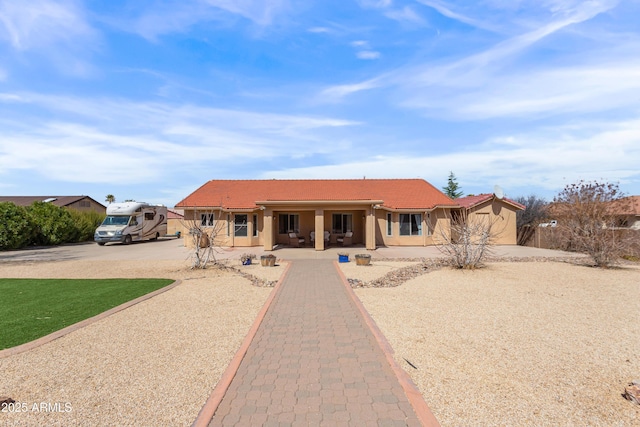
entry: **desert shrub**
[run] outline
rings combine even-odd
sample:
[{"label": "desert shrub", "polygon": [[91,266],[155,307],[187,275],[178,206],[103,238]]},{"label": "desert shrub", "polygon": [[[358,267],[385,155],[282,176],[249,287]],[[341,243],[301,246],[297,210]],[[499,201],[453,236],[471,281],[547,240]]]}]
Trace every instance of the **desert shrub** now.
[{"label": "desert shrub", "polygon": [[35,202],[27,208],[28,214],[35,227],[35,235],[32,244],[39,245],[45,246],[72,242],[76,234],[76,230],[74,221],[68,209],[56,206],[50,203],[39,202]]},{"label": "desert shrub", "polygon": [[580,181],[573,184],[567,185],[554,199],[554,204],[550,208],[551,212],[558,222],[557,229],[554,235],[558,247],[585,253],[590,256],[598,267],[607,267],[615,263],[626,254],[630,246],[629,235],[619,233],[619,212],[627,212],[628,204],[620,190],[618,185],[613,183]]},{"label": "desert shrub", "polygon": [[101,224],[105,217],[105,215],[94,211],[80,211],[69,209],[68,211],[71,216],[74,223],[74,233],[72,237],[72,241],[79,242],[89,241],[93,240],[94,233],[97,227]]},{"label": "desert shrub", "polygon": [[466,211],[453,213],[450,218],[450,235],[446,229],[439,228],[439,243],[436,245],[438,249],[448,260],[451,265],[457,268],[464,269],[474,269],[481,268],[487,256],[490,255],[494,243],[499,235],[492,221],[470,217]]},{"label": "desert shrub", "polygon": [[34,225],[32,224],[25,208],[10,202],[0,202],[0,250],[18,249],[27,245],[31,240],[34,234]]}]

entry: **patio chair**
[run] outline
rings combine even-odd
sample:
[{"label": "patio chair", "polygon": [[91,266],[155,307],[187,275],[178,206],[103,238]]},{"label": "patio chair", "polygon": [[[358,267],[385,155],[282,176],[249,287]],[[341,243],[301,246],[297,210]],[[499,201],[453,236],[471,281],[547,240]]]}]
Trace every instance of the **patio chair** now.
[{"label": "patio chair", "polygon": [[310,233],[310,242],[311,246],[315,246],[315,233],[316,232],[312,231]]},{"label": "patio chair", "polygon": [[297,236],[297,234],[292,232],[293,233],[289,233],[289,243],[291,247],[300,247],[305,245],[305,239],[302,237]]},{"label": "patio chair", "polygon": [[324,239],[325,247],[328,247],[330,242],[330,232],[328,231],[324,231]]},{"label": "patio chair", "polygon": [[339,237],[335,240],[342,246],[351,246],[352,244],[352,240],[353,232],[346,232],[343,237]]}]

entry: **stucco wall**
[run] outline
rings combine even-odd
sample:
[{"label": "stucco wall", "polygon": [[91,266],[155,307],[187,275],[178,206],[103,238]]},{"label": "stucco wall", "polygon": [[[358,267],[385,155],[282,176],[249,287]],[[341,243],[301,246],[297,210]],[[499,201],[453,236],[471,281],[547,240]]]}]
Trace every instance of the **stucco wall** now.
[{"label": "stucco wall", "polygon": [[[444,239],[448,239],[450,226],[448,215],[446,210],[442,209],[436,209],[427,213],[418,211],[396,212],[381,210],[376,210],[376,244],[379,246],[428,246],[436,244]],[[400,235],[400,230],[399,215],[402,213],[416,213],[422,215],[422,234],[418,236],[410,236]],[[391,235],[388,235],[387,224],[387,215],[391,213]]]},{"label": "stucco wall", "polygon": [[84,198],[77,201],[66,206],[66,207],[83,212],[92,211],[102,214],[106,214],[106,210],[105,207],[89,198]]},{"label": "stucco wall", "polygon": [[471,221],[486,220],[482,219],[482,215],[486,215],[491,224],[491,230],[495,237],[493,241],[494,244],[504,244],[515,245],[517,241],[516,216],[516,208],[508,204],[501,200],[494,198],[469,210],[468,219]]}]

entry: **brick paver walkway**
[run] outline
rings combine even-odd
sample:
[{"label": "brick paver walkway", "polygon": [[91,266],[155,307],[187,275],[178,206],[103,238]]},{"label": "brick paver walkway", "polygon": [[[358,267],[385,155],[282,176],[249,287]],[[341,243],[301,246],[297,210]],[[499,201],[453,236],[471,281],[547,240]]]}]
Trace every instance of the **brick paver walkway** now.
[{"label": "brick paver walkway", "polygon": [[326,260],[295,260],[254,338],[236,374],[210,423],[210,426],[296,425],[405,426],[419,426],[420,422],[377,342],[354,303],[349,296],[332,261]]}]

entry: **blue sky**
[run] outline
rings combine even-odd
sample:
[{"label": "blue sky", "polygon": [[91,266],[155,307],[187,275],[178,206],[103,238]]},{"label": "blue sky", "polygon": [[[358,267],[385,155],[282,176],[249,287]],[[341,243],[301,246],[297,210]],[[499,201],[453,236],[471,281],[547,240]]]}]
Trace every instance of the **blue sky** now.
[{"label": "blue sky", "polygon": [[0,0],[0,195],[88,195],[103,203],[106,194],[172,206],[209,179],[334,178],[424,178],[440,189],[452,170],[465,194],[489,193],[498,183],[509,197],[533,194],[550,199],[566,185],[581,179],[616,181],[626,194],[640,194],[640,1],[636,0],[486,0],[458,2],[443,0],[303,0],[121,0]]}]

